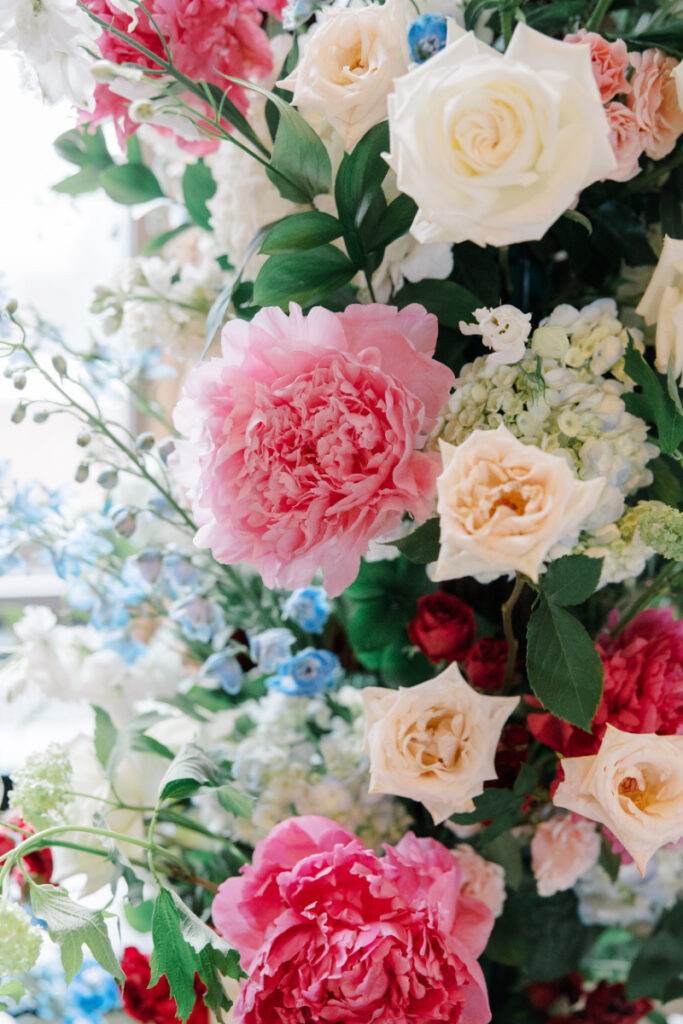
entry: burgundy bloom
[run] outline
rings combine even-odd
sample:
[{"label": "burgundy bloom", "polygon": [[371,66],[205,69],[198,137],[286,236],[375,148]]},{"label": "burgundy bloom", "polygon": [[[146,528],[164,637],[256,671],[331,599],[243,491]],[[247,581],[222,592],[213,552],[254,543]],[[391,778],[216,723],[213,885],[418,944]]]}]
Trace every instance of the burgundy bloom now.
[{"label": "burgundy bloom", "polygon": [[486,637],[479,639],[465,655],[463,661],[463,667],[470,683],[477,688],[487,691],[496,691],[502,688],[504,681],[508,649],[506,640]]},{"label": "burgundy bloom", "polygon": [[407,628],[411,640],[434,664],[445,660],[449,662],[462,660],[473,643],[475,631],[475,622],[473,610],[460,599],[443,591],[419,597],[417,604],[417,615]]}]

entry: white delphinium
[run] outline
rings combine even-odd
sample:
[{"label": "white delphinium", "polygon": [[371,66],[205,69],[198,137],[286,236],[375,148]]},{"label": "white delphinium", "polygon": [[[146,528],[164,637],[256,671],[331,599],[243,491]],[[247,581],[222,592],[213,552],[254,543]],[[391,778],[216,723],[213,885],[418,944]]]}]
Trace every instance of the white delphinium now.
[{"label": "white delphinium", "polygon": [[0,896],[0,978],[5,979],[30,970],[38,959],[42,942],[43,931],[31,923],[31,919],[21,905]]},{"label": "white delphinium", "polygon": [[25,609],[22,618],[12,627],[18,642],[12,654],[0,667],[0,686],[9,700],[21,693],[29,682],[37,686],[47,696],[59,697],[68,691],[80,661],[79,648],[86,636],[94,635],[94,631],[84,627],[77,627],[67,630],[59,626],[55,614],[48,607],[28,605]]},{"label": "white delphinium", "polygon": [[73,0],[5,0],[0,7],[0,48],[18,52],[24,61],[29,85],[38,86],[45,99],[52,104],[67,97],[82,109],[92,109],[95,81],[90,73],[94,61],[85,48],[92,50],[101,30]]},{"label": "white delphinium", "polygon": [[64,823],[66,819],[66,808],[70,799],[69,794],[72,788],[73,769],[67,748],[57,743],[50,743],[43,753],[32,754],[22,767],[12,773],[13,788],[10,792],[10,806],[21,810],[22,816],[37,830]]},{"label": "white delphinium", "polygon": [[579,914],[584,923],[590,925],[628,927],[640,923],[654,923],[663,911],[672,907],[683,893],[683,864],[678,847],[670,846],[658,850],[651,859],[642,878],[635,864],[621,864],[616,881],[611,881],[606,871],[598,865],[582,875],[575,886],[579,901]]},{"label": "white delphinium", "polygon": [[483,345],[493,350],[492,354],[487,357],[487,365],[491,367],[517,363],[525,356],[526,343],[531,330],[531,314],[524,313],[512,305],[507,304],[496,307],[475,309],[473,314],[477,324],[469,324],[462,321],[458,325],[463,335],[481,335]]}]

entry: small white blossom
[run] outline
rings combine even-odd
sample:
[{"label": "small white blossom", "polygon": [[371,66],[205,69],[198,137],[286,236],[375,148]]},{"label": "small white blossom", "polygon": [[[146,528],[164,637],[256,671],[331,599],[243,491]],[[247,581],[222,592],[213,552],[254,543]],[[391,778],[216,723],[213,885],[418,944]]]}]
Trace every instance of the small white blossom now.
[{"label": "small white blossom", "polygon": [[531,328],[531,314],[524,313],[512,305],[507,304],[492,308],[481,308],[473,311],[477,324],[468,324],[462,321],[459,325],[461,332],[466,335],[481,335],[483,344],[487,347],[493,349],[493,354],[487,358],[490,367],[517,363],[523,358],[526,350],[526,344]]},{"label": "small white blossom", "polygon": [[5,979],[30,970],[37,960],[42,942],[42,930],[31,924],[31,919],[20,905],[5,898],[0,898],[0,978]]},{"label": "small white blossom", "polygon": [[64,810],[70,799],[69,795],[72,779],[72,769],[67,748],[59,744],[50,743],[42,754],[35,754],[28,758],[23,767],[12,773],[13,788],[10,792],[10,805],[15,808],[20,808],[23,818],[37,829],[65,822]]}]

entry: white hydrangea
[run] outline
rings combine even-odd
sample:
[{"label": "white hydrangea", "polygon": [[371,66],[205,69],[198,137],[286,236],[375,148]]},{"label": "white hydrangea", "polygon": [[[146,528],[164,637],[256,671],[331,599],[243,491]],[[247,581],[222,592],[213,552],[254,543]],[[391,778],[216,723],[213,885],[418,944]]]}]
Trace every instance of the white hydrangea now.
[{"label": "white hydrangea", "polygon": [[205,259],[198,265],[153,257],[137,257],[126,262],[110,285],[96,287],[92,311],[105,315],[103,326],[106,333],[111,334],[121,331],[129,345],[137,350],[159,347],[171,357],[181,360],[195,361],[201,356],[205,341],[206,315],[227,279],[214,259]]},{"label": "white hydrangea", "polygon": [[643,878],[634,864],[621,865],[616,880],[611,881],[606,871],[598,865],[582,875],[575,886],[579,901],[579,915],[586,925],[626,927],[644,923],[654,923],[663,911],[672,907],[683,894],[683,859],[677,846],[669,846],[658,850],[649,862]]},{"label": "white hydrangea", "polygon": [[623,370],[619,364],[626,350],[629,333],[638,348],[643,349],[643,333],[635,327],[625,328],[619,319],[615,300],[602,297],[579,310],[568,304],[559,305],[541,324],[541,336],[545,327],[554,327],[563,329],[566,340],[565,350],[561,358],[562,365],[578,369],[584,366],[597,376],[604,375],[609,371],[620,379],[624,377]]},{"label": "white hydrangea", "polygon": [[31,923],[30,917],[19,904],[2,897],[0,901],[0,978],[6,979],[30,970],[38,959],[42,942],[42,930]]},{"label": "white hydrangea", "polygon": [[13,786],[9,798],[11,807],[20,809],[23,817],[37,830],[66,822],[65,810],[70,799],[69,794],[72,788],[72,767],[67,748],[57,743],[50,743],[43,752],[31,755],[22,767],[12,773]]},{"label": "white hydrangea", "polygon": [[574,552],[603,559],[600,581],[600,586],[636,578],[642,573],[648,560],[655,554],[654,550],[645,543],[636,528],[638,522],[640,506],[645,503],[640,503],[634,508],[630,508],[615,522],[609,523],[595,530],[582,534]]},{"label": "white hydrangea", "polygon": [[[199,798],[201,820],[213,831],[224,831],[235,839],[253,844],[264,836],[277,823],[294,814],[321,814],[331,817],[344,827],[358,834],[368,846],[379,847],[382,841],[396,842],[410,825],[410,817],[399,802],[385,796],[368,794],[368,763],[363,751],[363,710],[359,690],[345,685],[335,695],[335,701],[350,714],[351,721],[333,711],[323,695],[310,698],[290,697],[273,690],[259,701],[242,705],[239,716],[231,715],[222,721],[232,732],[222,737],[226,755],[232,762],[236,786],[256,798],[251,820],[236,818],[222,810],[209,792]],[[254,725],[245,735],[238,730],[246,714]],[[210,726],[211,740],[217,739],[215,723]]]}]

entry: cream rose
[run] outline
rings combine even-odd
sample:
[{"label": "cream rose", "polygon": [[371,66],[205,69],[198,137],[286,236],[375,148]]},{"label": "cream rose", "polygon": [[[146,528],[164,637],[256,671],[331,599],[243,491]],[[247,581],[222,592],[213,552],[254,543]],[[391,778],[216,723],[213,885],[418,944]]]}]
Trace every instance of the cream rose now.
[{"label": "cream rose", "polygon": [[595,755],[563,759],[564,781],[560,783],[553,798],[554,805],[566,808],[607,826],[632,857],[642,876],[650,858],[659,847],[683,838],[683,736],[627,733],[608,725],[599,750]]},{"label": "cream rose", "polygon": [[361,690],[366,712],[365,746],[371,762],[370,793],[386,793],[406,797],[423,803],[437,824],[456,812],[467,812],[473,809],[473,797],[483,792],[483,781],[495,778],[494,757],[503,724],[518,703],[518,697],[485,697],[470,687],[460,673],[456,665],[452,664],[438,676],[424,683],[396,691],[378,687],[367,687]]},{"label": "cream rose", "polygon": [[575,818],[571,815],[560,815],[538,825],[530,846],[532,867],[539,895],[545,898],[572,887],[579,877],[595,865],[600,855],[601,841],[595,823],[584,818]]},{"label": "cream rose", "polygon": [[617,166],[609,140],[609,128],[591,66],[589,46],[556,41],[519,23],[504,57],[481,43],[469,32],[416,69],[398,80],[389,101],[391,149],[388,159],[397,174],[399,188],[415,200],[419,208],[411,229],[418,241],[467,241],[498,246],[542,237],[584,187],[609,175]]},{"label": "cream rose", "polygon": [[672,360],[674,377],[683,379],[683,240],[665,236],[661,255],[648,286],[636,310],[645,320],[648,325],[656,324],[656,353],[655,364],[660,373],[667,374],[669,361]]},{"label": "cream rose", "polygon": [[324,119],[340,133],[348,150],[373,126],[387,118],[387,98],[393,87],[394,79],[404,74],[410,64],[407,43],[408,19],[403,0],[388,0],[384,5],[374,4],[358,7],[337,6],[321,14],[319,24],[305,38],[301,57],[296,69],[280,84],[293,91],[293,103],[316,128]]},{"label": "cream rose", "polygon": [[452,852],[458,861],[462,871],[461,892],[465,895],[479,899],[488,906],[495,917],[501,916],[506,896],[505,885],[505,872],[503,867],[496,863],[486,860],[475,851],[471,845],[464,843],[453,848]]},{"label": "cream rose", "polygon": [[438,502],[437,507],[440,518],[440,550],[433,579],[445,580],[486,573],[500,575],[518,571],[537,581],[543,561],[551,547],[563,539],[575,536],[581,523],[595,507],[604,486],[603,478],[579,481],[562,457],[521,442],[502,425],[495,430],[476,430],[459,447],[440,440],[444,468],[437,480]]}]

